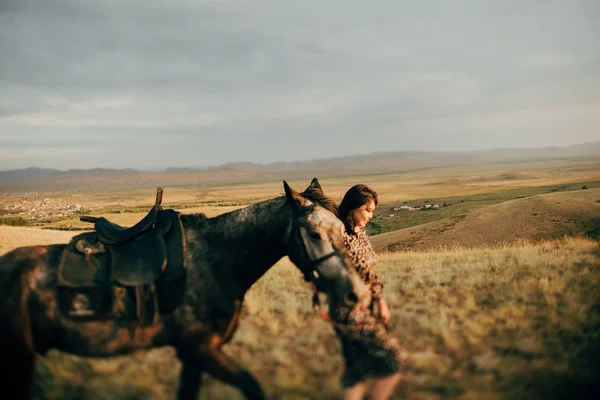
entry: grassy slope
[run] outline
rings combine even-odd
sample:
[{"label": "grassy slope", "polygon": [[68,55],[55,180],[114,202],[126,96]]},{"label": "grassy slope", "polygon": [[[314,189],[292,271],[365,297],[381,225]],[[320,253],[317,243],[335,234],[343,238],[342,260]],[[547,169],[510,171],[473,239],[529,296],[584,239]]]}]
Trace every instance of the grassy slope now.
[{"label": "grassy slope", "polygon": [[600,188],[567,192],[558,192],[513,200],[475,210],[468,213],[421,225],[373,236],[372,241],[377,251],[388,250],[392,251],[408,249],[422,250],[439,247],[492,245],[501,242],[513,242],[517,240],[538,240],[556,238],[564,235],[577,236],[585,234],[598,237],[600,226]]},{"label": "grassy slope", "polygon": [[[486,187],[486,193],[471,194],[449,195],[442,197],[429,197],[400,202],[383,202],[377,209],[373,220],[368,228],[371,235],[379,234],[453,217],[492,205],[516,199],[549,193],[579,191],[584,186],[590,189],[600,188],[600,181],[588,181],[555,185],[532,186],[520,187],[492,186]],[[411,212],[395,211],[394,209],[406,204],[413,207],[420,207],[426,204],[436,204],[440,205],[445,204],[449,206],[436,210],[416,211]],[[390,214],[395,215],[390,218]]]},{"label": "grassy slope", "polygon": [[[565,239],[534,245],[521,242],[520,246],[420,253],[382,254],[379,270],[393,314],[391,330],[414,355],[414,363],[394,398],[427,399],[453,398],[470,399],[518,399],[585,398],[585,390],[598,389],[600,324],[600,253],[597,242],[578,239]],[[310,292],[301,282],[300,273],[284,259],[257,283],[247,295],[239,331],[225,350],[253,372],[263,385],[270,399],[340,399],[339,379],[342,369],[339,345],[331,328],[310,310]],[[37,391],[48,399],[60,399],[76,395],[87,398],[172,399],[180,366],[171,347],[108,360],[90,360],[53,351],[39,360],[36,379]],[[241,399],[236,391],[212,379],[206,379],[200,399]]]}]

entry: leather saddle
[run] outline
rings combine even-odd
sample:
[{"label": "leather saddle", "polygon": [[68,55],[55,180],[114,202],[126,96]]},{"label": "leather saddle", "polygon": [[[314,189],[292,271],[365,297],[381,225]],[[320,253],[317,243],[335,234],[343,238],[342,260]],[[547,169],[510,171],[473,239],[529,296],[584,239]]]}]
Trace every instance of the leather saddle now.
[{"label": "leather saddle", "polygon": [[185,249],[183,231],[179,213],[171,209],[163,210],[161,205],[163,189],[158,187],[155,204],[143,219],[131,227],[123,227],[103,217],[82,216],[80,220],[94,224],[94,230],[73,237],[62,253],[58,271],[58,285],[63,293],[63,309],[70,317],[96,318],[105,317],[134,319],[140,321],[157,321],[160,311],[164,311],[157,293],[157,285],[183,279],[185,275]]}]

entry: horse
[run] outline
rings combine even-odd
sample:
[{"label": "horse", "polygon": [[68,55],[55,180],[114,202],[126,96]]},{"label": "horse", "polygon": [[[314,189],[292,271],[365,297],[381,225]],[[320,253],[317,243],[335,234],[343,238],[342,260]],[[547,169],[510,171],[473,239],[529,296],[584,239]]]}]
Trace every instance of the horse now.
[{"label": "horse", "polygon": [[[325,198],[316,177],[304,192],[298,192],[283,181],[285,195],[255,203],[249,206],[211,218],[201,214],[179,214],[185,251],[185,277],[173,283],[157,279],[155,288],[161,303],[156,305],[161,312],[150,323],[142,323],[138,320],[109,317],[103,319],[73,320],[60,305],[57,286],[61,256],[66,250],[66,244],[19,247],[0,257],[0,379],[4,381],[1,387],[16,394],[16,398],[29,398],[36,354],[43,354],[51,349],[86,357],[110,357],[161,346],[173,346],[182,366],[176,395],[178,399],[196,399],[201,388],[201,375],[206,373],[227,384],[237,388],[248,399],[265,399],[264,392],[254,376],[222,351],[222,346],[230,340],[237,328],[244,296],[251,286],[286,254],[308,281],[313,281],[318,290],[340,304],[355,305],[365,293],[364,285],[356,273],[343,242],[343,224],[333,213],[319,204],[319,198]],[[164,312],[163,304],[171,303],[170,310]]]}]

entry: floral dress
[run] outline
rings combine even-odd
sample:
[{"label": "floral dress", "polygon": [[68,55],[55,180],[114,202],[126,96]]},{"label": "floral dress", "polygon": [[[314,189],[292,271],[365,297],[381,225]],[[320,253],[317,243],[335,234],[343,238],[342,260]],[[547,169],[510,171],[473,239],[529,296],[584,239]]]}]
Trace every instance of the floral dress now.
[{"label": "floral dress", "polygon": [[408,365],[409,359],[407,351],[400,346],[396,338],[390,335],[385,324],[373,315],[374,303],[383,296],[383,286],[378,280],[374,270],[377,263],[376,254],[372,247],[365,231],[361,229],[355,234],[351,235],[345,234],[344,241],[346,246],[360,276],[367,288],[365,296],[354,308],[342,307],[329,308],[331,317],[336,324],[335,329],[341,342],[343,355],[345,362],[345,369],[342,379],[342,387],[347,388],[371,378],[381,378],[393,375]]}]

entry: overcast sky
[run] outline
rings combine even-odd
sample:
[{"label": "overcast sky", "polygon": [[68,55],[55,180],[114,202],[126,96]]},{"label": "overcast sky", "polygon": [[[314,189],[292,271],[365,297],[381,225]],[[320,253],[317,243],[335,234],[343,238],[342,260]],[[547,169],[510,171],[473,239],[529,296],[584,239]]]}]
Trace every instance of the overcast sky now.
[{"label": "overcast sky", "polygon": [[401,150],[428,150],[445,151],[564,145],[600,140],[600,0],[462,1],[238,0],[0,0],[0,170],[37,166],[56,168],[209,166],[242,161],[268,163]]}]

